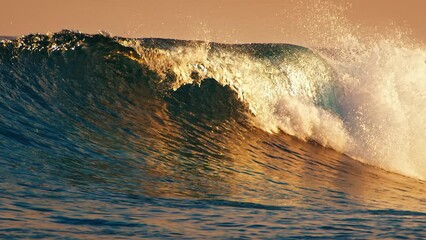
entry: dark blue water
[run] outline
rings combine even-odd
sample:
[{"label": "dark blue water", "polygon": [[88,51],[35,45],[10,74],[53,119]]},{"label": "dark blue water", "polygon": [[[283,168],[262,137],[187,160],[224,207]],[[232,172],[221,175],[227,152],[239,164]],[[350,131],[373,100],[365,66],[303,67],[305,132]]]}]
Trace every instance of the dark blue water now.
[{"label": "dark blue water", "polygon": [[[413,238],[422,239],[426,237],[426,186],[425,182],[363,164],[331,149],[325,148],[313,141],[301,141],[284,133],[268,134],[253,123],[254,116],[232,87],[220,84],[213,78],[172,88],[177,78],[171,71],[158,72],[136,60],[140,57],[134,49],[120,44],[118,40],[99,35],[93,36],[69,32],[63,32],[52,35],[31,35],[18,40],[2,42],[0,48],[0,238],[98,239],[175,238],[348,238]],[[149,47],[165,49],[192,43],[170,40],[156,40]],[[253,47],[249,54],[273,56],[269,45]],[[281,54],[291,47],[284,45],[271,48],[280,48]],[[231,47],[218,45],[215,51]],[[156,64],[161,60],[152,58],[152,65]]]}]

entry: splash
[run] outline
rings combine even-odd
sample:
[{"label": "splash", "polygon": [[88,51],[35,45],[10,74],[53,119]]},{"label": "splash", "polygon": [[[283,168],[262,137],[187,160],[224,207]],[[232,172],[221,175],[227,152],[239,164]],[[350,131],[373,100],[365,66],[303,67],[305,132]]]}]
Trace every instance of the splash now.
[{"label": "splash", "polygon": [[338,74],[339,90],[339,101],[341,105],[342,112],[341,116],[353,140],[352,144],[344,152],[353,157],[362,161],[382,168],[422,179],[426,177],[426,152],[423,147],[426,139],[426,133],[422,130],[426,127],[425,122],[426,110],[426,63],[426,51],[421,48],[416,48],[395,40],[385,39],[364,43],[352,38],[342,40],[341,51],[336,56],[330,57],[328,60]]},{"label": "splash", "polygon": [[[315,1],[314,7],[305,12],[307,18],[300,18],[309,23],[303,25],[307,32],[320,34],[311,38],[308,44],[324,57],[336,72],[336,80],[338,87],[337,96],[341,112],[339,114],[349,135],[350,142],[343,152],[363,162],[388,170],[424,180],[426,176],[426,153],[424,149],[426,134],[423,130],[425,126],[426,62],[426,48],[414,40],[411,36],[410,30],[397,27],[395,23],[390,23],[388,27],[379,31],[375,28],[354,24],[344,16],[350,10],[350,6],[335,5],[326,1]],[[320,27],[327,30],[320,31]]]}]

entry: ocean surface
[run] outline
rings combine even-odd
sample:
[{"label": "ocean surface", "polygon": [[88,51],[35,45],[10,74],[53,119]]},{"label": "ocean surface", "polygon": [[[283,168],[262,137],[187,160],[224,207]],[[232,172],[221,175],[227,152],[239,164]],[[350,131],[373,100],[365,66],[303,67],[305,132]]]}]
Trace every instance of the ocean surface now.
[{"label": "ocean surface", "polygon": [[132,39],[63,31],[47,35],[35,34],[0,42],[0,238],[109,239],[169,238],[173,239],[280,238],[324,238],[377,239],[381,238],[426,239],[426,50],[383,41],[368,45],[356,44],[324,48],[313,48],[284,44],[222,44],[209,42],[166,39]]}]

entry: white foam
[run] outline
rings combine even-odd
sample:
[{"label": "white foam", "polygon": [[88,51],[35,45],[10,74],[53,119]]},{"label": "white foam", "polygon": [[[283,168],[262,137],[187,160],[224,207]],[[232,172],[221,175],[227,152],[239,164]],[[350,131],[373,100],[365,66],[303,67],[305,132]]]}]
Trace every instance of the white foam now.
[{"label": "white foam", "polygon": [[338,73],[338,79],[339,89],[338,96],[341,106],[342,112],[341,116],[353,141],[343,152],[364,162],[395,172],[422,179],[426,179],[426,54],[425,50],[412,47],[405,47],[399,42],[383,39],[375,42],[363,43],[352,41],[342,41],[340,56],[336,59],[328,59]]}]

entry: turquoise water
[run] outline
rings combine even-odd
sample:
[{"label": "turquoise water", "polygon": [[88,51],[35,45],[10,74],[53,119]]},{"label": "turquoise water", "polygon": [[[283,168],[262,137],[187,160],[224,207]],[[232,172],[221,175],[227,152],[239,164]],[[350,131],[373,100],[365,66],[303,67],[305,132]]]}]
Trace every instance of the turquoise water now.
[{"label": "turquoise water", "polygon": [[[121,39],[67,32],[50,35],[33,35],[12,41],[3,41],[0,50],[0,237],[5,238],[117,239],[150,238],[367,238],[426,238],[426,183],[422,180],[384,170],[385,166],[376,166],[355,160],[336,148],[341,145],[325,144],[340,134],[321,138],[316,135],[297,135],[305,130],[298,128],[286,128],[279,124],[279,131],[264,123],[275,119],[266,113],[284,113],[294,120],[298,115],[284,107],[272,108],[282,101],[274,99],[281,95],[312,101],[299,107],[317,111],[335,124],[347,124],[346,106],[339,99],[338,87],[333,79],[336,73],[322,58],[305,48],[289,45],[208,45],[208,59],[198,51],[206,43],[155,39]],[[304,71],[309,83],[301,82],[306,78],[296,78],[292,68]],[[325,124],[313,132],[330,132]],[[263,77],[272,81],[267,84],[260,81]],[[257,76],[253,81],[244,81],[250,76]]]}]

